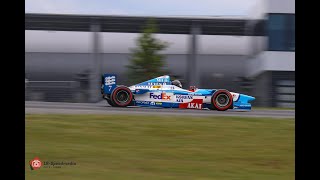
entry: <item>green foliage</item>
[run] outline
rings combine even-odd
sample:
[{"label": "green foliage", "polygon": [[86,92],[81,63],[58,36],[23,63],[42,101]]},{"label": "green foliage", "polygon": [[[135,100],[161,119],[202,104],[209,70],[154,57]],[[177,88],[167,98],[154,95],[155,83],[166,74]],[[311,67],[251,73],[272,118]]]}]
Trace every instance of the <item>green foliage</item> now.
[{"label": "green foliage", "polygon": [[154,20],[150,19],[147,23],[143,30],[143,32],[137,40],[137,48],[132,49],[132,56],[130,61],[130,65],[127,66],[128,70],[128,74],[130,83],[136,83],[145,81],[149,79],[154,78],[168,73],[163,69],[165,65],[164,59],[164,55],[158,53],[166,48],[167,48],[168,44],[159,40],[154,37],[154,33],[158,32],[158,28]]}]

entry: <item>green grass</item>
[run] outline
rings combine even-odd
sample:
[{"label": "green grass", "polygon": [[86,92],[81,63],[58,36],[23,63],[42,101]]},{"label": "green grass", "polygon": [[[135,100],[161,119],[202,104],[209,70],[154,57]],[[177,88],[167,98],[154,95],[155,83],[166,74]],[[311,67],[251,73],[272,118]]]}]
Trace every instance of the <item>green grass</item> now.
[{"label": "green grass", "polygon": [[[132,180],[151,179],[170,179],[228,180],[232,179],[239,180],[291,180],[295,179],[294,173],[295,163],[294,155],[295,123],[294,119],[243,118],[231,117],[206,117],[202,118],[190,117],[166,117],[93,115],[26,115],[26,179],[44,179],[48,180],[55,179],[66,179],[70,180],[77,179],[89,180],[100,179],[128,179]],[[42,167],[38,170],[30,170],[28,162],[36,156],[43,161],[72,161],[78,163],[73,166],[64,166],[60,168],[46,168]]]}]

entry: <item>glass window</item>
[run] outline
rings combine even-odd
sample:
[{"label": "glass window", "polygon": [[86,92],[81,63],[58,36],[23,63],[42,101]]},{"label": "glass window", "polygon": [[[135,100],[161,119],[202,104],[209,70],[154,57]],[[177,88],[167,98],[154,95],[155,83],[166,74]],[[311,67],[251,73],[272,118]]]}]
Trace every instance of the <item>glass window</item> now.
[{"label": "glass window", "polygon": [[269,46],[269,50],[285,50],[285,17],[282,15],[270,15],[269,17],[268,24],[268,28]]},{"label": "glass window", "polygon": [[295,49],[295,15],[291,14],[269,14],[268,20],[267,22],[267,26],[269,50],[274,51],[294,51]]},{"label": "glass window", "polygon": [[295,15],[290,15],[287,17],[288,23],[288,48],[289,50],[293,50],[294,52],[295,48]]}]

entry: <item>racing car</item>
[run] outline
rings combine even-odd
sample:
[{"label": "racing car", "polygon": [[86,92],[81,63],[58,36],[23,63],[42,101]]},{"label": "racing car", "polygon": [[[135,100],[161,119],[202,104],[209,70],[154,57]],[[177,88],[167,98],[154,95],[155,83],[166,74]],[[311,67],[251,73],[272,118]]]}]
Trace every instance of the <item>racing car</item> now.
[{"label": "racing car", "polygon": [[111,106],[116,107],[138,106],[143,107],[175,108],[190,109],[205,109],[223,111],[231,109],[247,110],[251,110],[251,101],[255,100],[255,98],[251,96],[234,92],[231,92],[225,89],[201,89],[191,85],[189,89],[183,89],[181,85],[174,84],[169,75],[160,76],[131,86],[117,85],[117,74],[103,74],[101,80],[101,90],[102,98],[106,100]]}]

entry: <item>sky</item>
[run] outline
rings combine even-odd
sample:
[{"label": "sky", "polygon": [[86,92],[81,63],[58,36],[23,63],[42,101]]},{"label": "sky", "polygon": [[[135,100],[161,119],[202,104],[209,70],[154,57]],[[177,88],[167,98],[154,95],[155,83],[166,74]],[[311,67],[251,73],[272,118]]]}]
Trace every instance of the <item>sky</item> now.
[{"label": "sky", "polygon": [[248,14],[250,10],[259,0],[25,0],[25,12],[28,13],[72,14],[83,14],[106,15],[130,15],[135,16],[144,15],[167,16],[218,16],[216,15],[244,16]]}]

